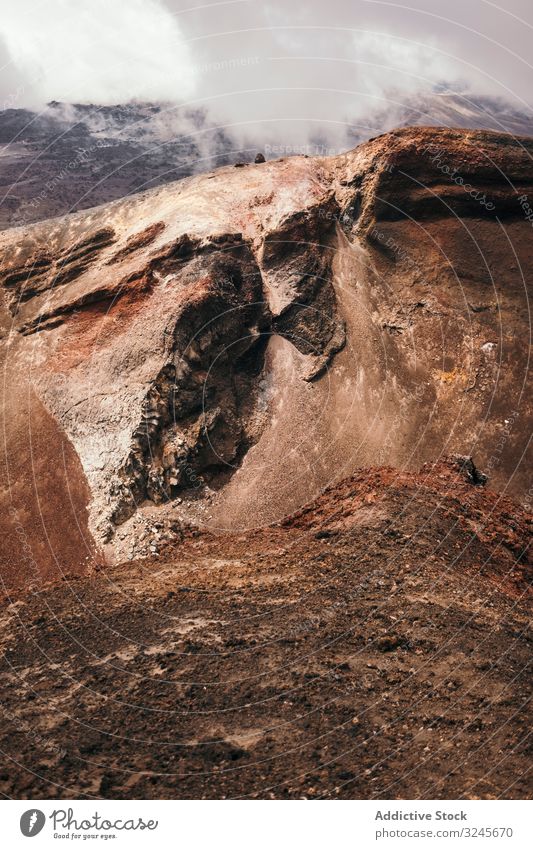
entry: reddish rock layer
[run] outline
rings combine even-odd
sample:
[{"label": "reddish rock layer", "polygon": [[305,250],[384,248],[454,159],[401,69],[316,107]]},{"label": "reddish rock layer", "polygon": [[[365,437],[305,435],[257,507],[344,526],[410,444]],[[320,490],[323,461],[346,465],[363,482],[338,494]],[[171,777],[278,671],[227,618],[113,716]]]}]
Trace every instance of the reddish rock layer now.
[{"label": "reddish rock layer", "polygon": [[[44,492],[50,507],[43,521],[51,545],[40,545],[38,524],[23,522],[31,546],[39,546],[39,572],[84,570],[104,553],[110,559],[136,556],[159,548],[161,519],[233,529],[279,520],[358,467],[385,464],[414,469],[444,453],[471,454],[489,474],[491,485],[528,501],[527,437],[531,429],[531,403],[527,388],[530,334],[529,311],[533,239],[524,204],[531,191],[533,141],[493,133],[416,128],[392,132],[332,159],[302,157],[216,171],[95,209],[0,235],[3,339],[6,486],[2,498],[8,509],[16,487]],[[27,418],[38,438],[21,435],[20,415]],[[70,459],[66,476],[62,476],[64,447]],[[73,561],[84,540],[88,553]],[[30,388],[36,402],[22,405]]]}]

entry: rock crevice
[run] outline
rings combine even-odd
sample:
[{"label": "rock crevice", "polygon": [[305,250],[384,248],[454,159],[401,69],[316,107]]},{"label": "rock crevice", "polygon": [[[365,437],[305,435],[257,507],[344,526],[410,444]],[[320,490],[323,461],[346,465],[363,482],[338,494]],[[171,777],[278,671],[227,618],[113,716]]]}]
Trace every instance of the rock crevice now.
[{"label": "rock crevice", "polygon": [[[527,369],[527,293],[533,264],[531,226],[518,199],[531,191],[532,141],[493,133],[416,128],[392,132],[337,157],[288,159],[262,163],[260,168],[227,168],[88,211],[1,234],[2,276],[2,358],[10,373],[4,407],[8,411],[26,397],[28,384],[73,448],[89,499],[89,530],[114,558],[129,554],[138,511],[147,517],[172,505],[173,523],[230,520],[235,524],[276,520],[314,496],[333,480],[363,466],[388,464],[416,468],[445,452],[475,457],[495,487],[508,485],[519,498],[528,489],[523,440],[533,416],[524,388]],[[39,443],[47,464],[61,463],[56,446]],[[15,451],[20,433],[7,423],[7,458]],[[35,406],[27,411],[30,434],[42,427]]]}]

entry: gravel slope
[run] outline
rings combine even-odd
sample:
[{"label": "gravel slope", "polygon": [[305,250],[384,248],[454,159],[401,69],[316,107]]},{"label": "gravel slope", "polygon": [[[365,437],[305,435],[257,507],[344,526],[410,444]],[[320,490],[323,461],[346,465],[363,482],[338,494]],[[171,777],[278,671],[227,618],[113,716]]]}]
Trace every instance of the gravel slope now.
[{"label": "gravel slope", "polygon": [[274,527],[238,535],[191,534],[180,546],[163,550],[159,557],[128,564],[12,597],[0,619],[3,700],[1,792],[10,797],[187,798],[375,798],[521,798],[528,795],[528,762],[531,636],[528,630],[528,546],[531,524],[523,510],[489,489],[471,485],[451,461],[407,475],[388,469],[365,470],[322,495],[314,505]]}]

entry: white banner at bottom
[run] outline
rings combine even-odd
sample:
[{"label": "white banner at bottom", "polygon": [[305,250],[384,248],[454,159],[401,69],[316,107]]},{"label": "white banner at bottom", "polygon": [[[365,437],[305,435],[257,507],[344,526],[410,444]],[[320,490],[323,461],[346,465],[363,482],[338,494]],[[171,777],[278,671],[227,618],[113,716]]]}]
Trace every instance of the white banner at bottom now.
[{"label": "white banner at bottom", "polygon": [[123,801],[97,800],[67,801],[39,800],[35,802],[7,800],[1,802],[1,843],[6,847],[29,846],[41,847],[82,845],[128,847],[185,847],[189,849],[306,849],[388,847],[419,849],[446,847],[497,847],[501,849],[528,849],[532,846],[532,801],[248,801],[244,800],[224,801]]}]

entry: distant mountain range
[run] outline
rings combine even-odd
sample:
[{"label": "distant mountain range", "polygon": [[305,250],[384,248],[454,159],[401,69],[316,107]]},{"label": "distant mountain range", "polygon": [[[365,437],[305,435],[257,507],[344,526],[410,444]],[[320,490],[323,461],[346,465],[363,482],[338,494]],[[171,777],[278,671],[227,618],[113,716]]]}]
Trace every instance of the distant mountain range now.
[{"label": "distant mountain range", "polygon": [[[237,161],[250,161],[265,142],[252,137],[248,143],[235,139],[230,133],[214,124],[206,111],[167,104],[135,103],[105,106],[51,102],[41,114],[25,109],[6,109],[0,115],[0,230],[91,207],[150,188]],[[371,115],[363,123],[346,126],[346,150],[373,136],[398,126],[421,125],[497,130],[517,135],[533,135],[533,117],[509,107],[505,102],[487,98],[470,99],[462,95],[434,93],[410,99]]]},{"label": "distant mountain range", "polygon": [[232,140],[224,131],[207,122],[205,112],[191,110],[178,112],[155,104],[131,104],[108,107],[51,103],[41,115],[24,109],[9,109],[0,114],[0,200],[0,230],[94,206],[228,163],[234,157]]},{"label": "distant mountain range", "polygon": [[[513,135],[533,135],[533,113],[529,115],[524,111],[518,111],[502,100],[486,97],[470,97],[460,94],[434,93],[426,94],[422,93],[400,103],[396,106],[390,106],[373,115],[372,124],[384,132],[396,127],[413,126],[435,126],[453,128],[489,129],[498,132],[507,132]],[[368,140],[368,133],[352,129],[350,136],[355,144]]]}]

